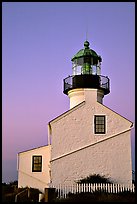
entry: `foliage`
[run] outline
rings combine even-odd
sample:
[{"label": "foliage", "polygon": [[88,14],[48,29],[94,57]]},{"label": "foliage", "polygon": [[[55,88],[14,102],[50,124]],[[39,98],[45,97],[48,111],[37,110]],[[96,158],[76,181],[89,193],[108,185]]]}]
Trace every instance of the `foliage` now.
[{"label": "foliage", "polygon": [[13,185],[18,185],[18,181],[16,180],[14,181],[12,181],[8,184],[12,186]]},{"label": "foliage", "polygon": [[10,184],[2,183],[2,192],[3,194],[8,193],[13,193],[14,191],[14,186]]},{"label": "foliage", "polygon": [[[39,198],[39,192],[41,192],[37,189],[33,188],[24,188],[20,189],[17,190],[20,190],[24,193],[21,193],[17,198],[17,202],[38,202]],[[28,195],[28,190],[29,192],[29,198]],[[27,189],[26,190],[26,191],[23,190]]]},{"label": "foliage", "polygon": [[109,180],[111,179],[104,177],[106,176],[101,176],[98,174],[92,174],[94,175],[90,175],[85,178],[81,179],[78,181],[77,182],[78,184],[87,183],[111,183],[113,182]]},{"label": "foliage", "polygon": [[15,196],[20,192],[24,192],[22,193],[17,197],[17,201],[20,202],[38,202],[39,198],[39,192],[41,192],[37,189],[33,188],[29,188],[29,198],[28,195],[28,190],[27,186],[26,188],[17,188],[17,181],[12,182],[8,183],[10,184],[2,183],[2,202],[15,202]]},{"label": "foliage", "polygon": [[89,193],[82,193],[84,192],[77,194],[69,194],[68,198],[64,199],[57,199],[53,202],[85,202],[83,203],[88,202],[135,202],[135,193],[127,192],[123,192],[115,194],[111,193],[100,192],[96,191],[97,192]]}]

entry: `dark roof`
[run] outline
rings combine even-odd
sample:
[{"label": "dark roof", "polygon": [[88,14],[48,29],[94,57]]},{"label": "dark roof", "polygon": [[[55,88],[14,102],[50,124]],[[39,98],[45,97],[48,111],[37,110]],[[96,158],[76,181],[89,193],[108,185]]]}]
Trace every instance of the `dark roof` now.
[{"label": "dark roof", "polygon": [[97,54],[94,50],[90,49],[89,45],[90,45],[88,41],[85,41],[84,44],[84,49],[79,50],[72,58],[71,60],[73,61],[75,59],[82,58],[80,57],[87,56],[92,56],[94,58],[99,59],[99,61],[102,61],[101,57]]}]

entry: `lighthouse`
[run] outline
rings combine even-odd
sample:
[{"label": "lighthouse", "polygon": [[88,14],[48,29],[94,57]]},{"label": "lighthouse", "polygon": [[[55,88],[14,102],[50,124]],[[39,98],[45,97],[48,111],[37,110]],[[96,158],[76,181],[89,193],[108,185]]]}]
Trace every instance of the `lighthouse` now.
[{"label": "lighthouse", "polygon": [[133,123],[124,117],[103,104],[103,98],[110,93],[110,79],[106,76],[101,76],[101,66],[102,58],[94,50],[90,48],[90,44],[86,39],[83,49],[79,50],[71,59],[72,63],[72,75],[63,79],[63,93],[69,97],[70,102],[70,106],[69,110],[56,117],[48,123],[49,141],[51,141],[51,183],[55,185],[64,184],[71,184],[82,178],[85,178],[90,175],[97,174],[108,177],[115,183],[130,185],[132,182],[132,170],[131,147],[131,140],[130,136]]},{"label": "lighthouse", "polygon": [[38,188],[44,192],[45,187],[51,185],[56,187],[63,184],[69,185],[74,184],[79,180],[94,174],[98,174],[109,178],[113,183],[122,184],[128,186],[132,184],[132,168],[131,145],[131,130],[133,126],[133,122],[132,122],[115,111],[103,104],[103,100],[104,96],[110,93],[110,81],[108,77],[101,75],[101,66],[102,58],[95,51],[91,49],[88,41],[84,41],[84,48],[77,52],[72,58],[72,75],[64,79],[63,80],[63,93],[69,97],[70,103],[70,109],[48,122],[48,145],[21,152],[18,155],[18,187],[22,187],[29,186],[33,188]]},{"label": "lighthouse", "polygon": [[101,66],[102,58],[95,51],[90,48],[90,43],[86,40],[84,43],[84,48],[79,51],[75,54],[71,60],[72,62],[72,76],[68,76],[68,77],[64,79],[64,88],[63,92],[70,98],[70,109],[77,105],[86,99],[85,98],[84,90],[89,88],[91,97],[95,89],[97,90],[97,101],[101,103],[103,103],[103,96],[109,94],[110,90],[110,81],[108,77],[106,76],[102,76],[101,73]]}]

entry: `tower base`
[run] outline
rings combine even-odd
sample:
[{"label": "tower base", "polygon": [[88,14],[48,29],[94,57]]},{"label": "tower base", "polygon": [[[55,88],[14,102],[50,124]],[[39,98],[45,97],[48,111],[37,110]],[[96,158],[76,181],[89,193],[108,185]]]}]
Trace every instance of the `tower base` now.
[{"label": "tower base", "polygon": [[75,88],[77,89],[73,89],[69,91],[68,90],[68,95],[70,99],[70,109],[74,107],[82,102],[86,100],[86,96],[85,91],[88,90],[88,94],[91,99],[91,101],[97,101],[101,103],[103,103],[104,92],[103,91],[98,89],[82,88]]}]

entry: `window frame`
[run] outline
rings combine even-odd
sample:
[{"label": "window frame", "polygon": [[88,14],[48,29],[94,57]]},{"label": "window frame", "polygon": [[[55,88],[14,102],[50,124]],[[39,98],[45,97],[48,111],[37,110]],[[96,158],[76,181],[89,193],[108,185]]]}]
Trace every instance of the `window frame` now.
[{"label": "window frame", "polygon": [[[32,155],[32,172],[42,172],[42,155]],[[36,162],[34,161],[37,157],[37,159],[41,158],[40,161]]]},{"label": "window frame", "polygon": [[[94,115],[94,134],[104,134],[102,135],[106,134],[106,115]],[[100,123],[97,124],[97,118],[100,117],[104,118],[104,120],[103,120],[102,119]],[[96,127],[100,125],[100,129],[102,129],[102,131],[97,131],[98,128]],[[101,127],[102,125],[103,127],[104,128]],[[101,122],[104,121],[103,122],[103,123]],[[104,131],[103,132],[103,130],[104,130]]]}]

